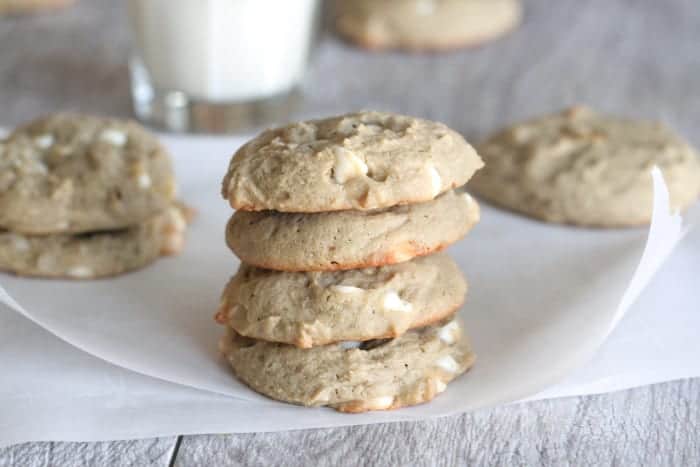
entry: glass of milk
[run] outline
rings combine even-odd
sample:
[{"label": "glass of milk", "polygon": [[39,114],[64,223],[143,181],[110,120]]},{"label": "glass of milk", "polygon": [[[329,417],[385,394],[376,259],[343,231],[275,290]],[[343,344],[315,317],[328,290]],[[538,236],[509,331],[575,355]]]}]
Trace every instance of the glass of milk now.
[{"label": "glass of milk", "polygon": [[127,0],[132,29],[134,53],[130,63],[133,106],[138,118],[152,125],[174,131],[199,132],[228,132],[285,121],[299,98],[298,90],[307,68],[309,56],[317,34],[319,0]]}]

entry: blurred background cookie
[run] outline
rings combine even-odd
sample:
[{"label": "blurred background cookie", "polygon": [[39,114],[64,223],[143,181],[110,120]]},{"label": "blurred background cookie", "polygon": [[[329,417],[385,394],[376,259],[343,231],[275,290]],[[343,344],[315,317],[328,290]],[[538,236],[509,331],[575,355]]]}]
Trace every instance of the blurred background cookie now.
[{"label": "blurred background cookie", "polygon": [[0,144],[0,228],[30,234],[76,233],[123,228],[143,221],[166,209],[173,201],[175,193],[175,181],[169,155],[154,136],[140,125],[132,121],[66,113],[48,116],[19,127]]},{"label": "blurred background cookie", "polygon": [[177,206],[172,206],[165,211],[146,221],[124,229],[75,235],[65,234],[41,235],[25,235],[0,230],[0,269],[23,276],[81,279],[93,279],[116,275],[143,267],[162,256],[179,254],[183,246],[186,227],[186,213]]},{"label": "blurred background cookie", "polygon": [[78,279],[91,279],[118,274],[145,266],[161,256],[179,253],[182,248],[187,222],[192,218],[193,210],[174,200],[176,184],[169,155],[153,135],[136,122],[75,114],[55,114],[31,122],[19,127],[0,143],[0,269],[21,275]]},{"label": "blurred background cookie", "polygon": [[337,0],[335,4],[336,28],[341,35],[360,46],[371,49],[403,49],[415,51],[432,50],[444,50],[476,45],[500,37],[518,25],[522,16],[520,0]]},{"label": "blurred background cookie", "polygon": [[584,226],[613,227],[635,226],[650,223],[652,211],[653,189],[650,172],[655,165],[661,169],[669,190],[672,209],[684,210],[700,197],[700,160],[696,151],[670,129],[660,123],[630,120],[601,114],[585,107],[575,107],[556,114],[520,123],[497,133],[477,148],[486,165],[468,184],[474,193],[499,206],[543,220]]}]

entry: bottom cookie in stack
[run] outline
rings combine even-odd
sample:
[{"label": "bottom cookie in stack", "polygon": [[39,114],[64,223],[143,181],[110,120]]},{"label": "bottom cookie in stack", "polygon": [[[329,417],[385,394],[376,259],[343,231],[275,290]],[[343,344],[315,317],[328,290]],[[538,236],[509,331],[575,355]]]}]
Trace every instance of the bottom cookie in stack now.
[{"label": "bottom cookie in stack", "polygon": [[446,389],[447,384],[472,366],[476,359],[458,321],[453,320],[443,325],[433,325],[409,331],[398,338],[355,342],[349,341],[307,349],[243,337],[230,328],[221,342],[221,349],[240,380],[256,391],[274,399],[307,406],[328,406],[342,412],[358,413],[373,410],[388,410],[427,402]]}]

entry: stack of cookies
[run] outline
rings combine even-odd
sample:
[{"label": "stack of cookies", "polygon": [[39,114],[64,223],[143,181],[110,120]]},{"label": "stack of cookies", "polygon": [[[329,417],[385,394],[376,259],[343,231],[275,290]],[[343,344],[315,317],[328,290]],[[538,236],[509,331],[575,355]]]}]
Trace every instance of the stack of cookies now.
[{"label": "stack of cookies", "polygon": [[389,113],[365,112],[314,121],[302,122],[264,132],[235,153],[223,182],[223,194],[237,210],[227,224],[226,242],[243,263],[224,291],[216,320],[228,327],[220,346],[238,377],[253,389],[274,399],[310,406],[329,406],[344,412],[390,409],[426,402],[445,389],[447,383],[473,365],[474,356],[454,315],[465,299],[467,284],[454,261],[439,251],[463,237],[479,219],[479,205],[461,188],[483,164],[475,151],[460,135],[439,123]]},{"label": "stack of cookies", "polygon": [[70,114],[59,114],[37,120],[19,128],[0,143],[0,269],[22,275],[87,279],[115,275],[144,266],[164,254],[176,254],[182,247],[185,228],[185,210],[174,203],[175,181],[169,156],[153,136],[133,122]]}]

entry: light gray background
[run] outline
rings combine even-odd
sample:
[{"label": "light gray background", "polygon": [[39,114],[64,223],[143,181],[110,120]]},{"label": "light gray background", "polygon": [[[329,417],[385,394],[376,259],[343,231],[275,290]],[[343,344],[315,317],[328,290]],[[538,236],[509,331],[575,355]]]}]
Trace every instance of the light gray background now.
[{"label": "light gray background", "polygon": [[[305,86],[307,98],[302,114],[312,116],[365,108],[392,110],[442,120],[475,141],[503,124],[575,103],[586,103],[605,110],[648,118],[659,118],[672,125],[694,143],[700,145],[700,7],[697,0],[527,0],[524,26],[507,38],[476,49],[437,55],[369,54],[345,45],[330,35],[324,37]],[[700,465],[700,379],[668,383],[606,395],[537,402],[493,409],[432,421],[268,434],[190,436],[175,438],[97,443],[29,443],[0,450],[0,466],[87,465],[392,465]],[[0,19],[0,126],[10,126],[50,111],[75,110],[125,117],[131,115],[127,73],[128,35],[122,1],[82,0],[78,6],[52,15]]]}]

